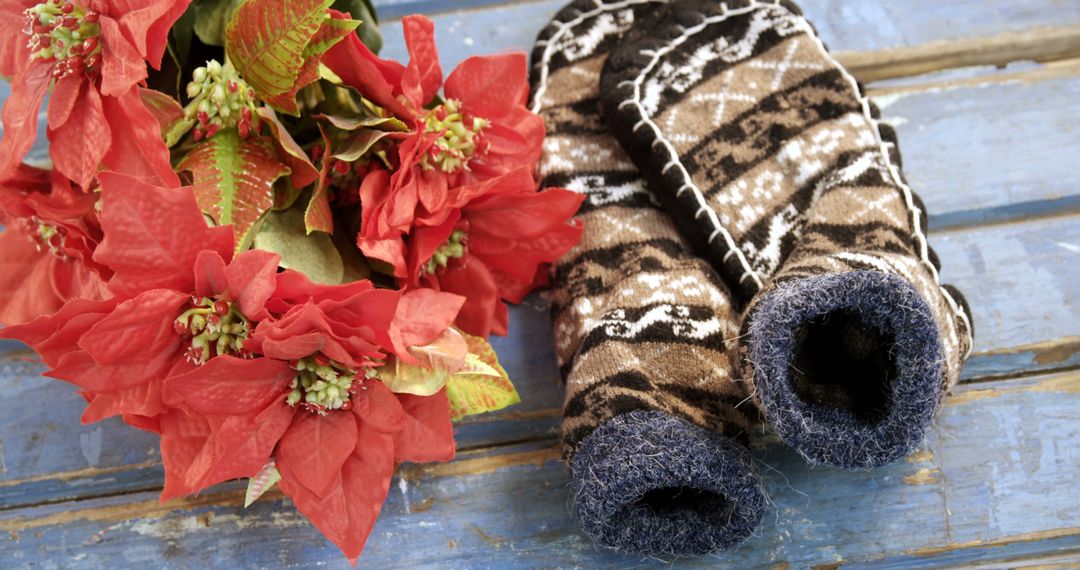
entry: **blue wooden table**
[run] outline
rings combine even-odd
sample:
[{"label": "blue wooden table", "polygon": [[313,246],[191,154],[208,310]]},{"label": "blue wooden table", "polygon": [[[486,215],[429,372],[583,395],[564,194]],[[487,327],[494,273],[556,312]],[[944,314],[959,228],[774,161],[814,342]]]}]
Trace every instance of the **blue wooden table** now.
[{"label": "blue wooden table", "polygon": [[[931,241],[944,262],[943,280],[958,285],[972,303],[977,324],[975,353],[921,451],[891,466],[862,474],[810,467],[761,431],[753,448],[767,482],[773,507],[756,536],[734,553],[676,561],[676,567],[787,568],[1080,568],[1080,196],[1080,58],[1080,20],[1080,0],[802,0],[801,4],[826,41],[868,86],[888,122],[899,130],[908,177],[931,211]],[[244,510],[241,483],[226,484],[196,498],[159,504],[162,466],[155,438],[112,421],[82,427],[78,421],[83,403],[71,387],[41,377],[42,365],[20,345],[4,344],[0,354],[0,568],[200,568],[348,566],[339,553],[278,494]],[[525,402],[502,412],[472,419],[457,428],[461,452],[453,463],[401,468],[360,564],[364,568],[533,568],[663,567],[664,562],[625,557],[597,550],[576,528],[568,513],[568,479],[556,448],[561,396],[551,345],[548,303],[539,294],[512,311],[512,335],[495,343]],[[387,54],[400,58],[404,52],[396,17],[416,10],[435,15],[445,69],[470,54],[525,48],[564,0],[517,2],[485,0],[381,0]]]}]

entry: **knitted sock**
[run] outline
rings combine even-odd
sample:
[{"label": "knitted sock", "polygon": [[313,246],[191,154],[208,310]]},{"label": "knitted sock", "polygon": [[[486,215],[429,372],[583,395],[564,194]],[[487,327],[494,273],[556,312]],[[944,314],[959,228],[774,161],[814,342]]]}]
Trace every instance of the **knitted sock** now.
[{"label": "knitted sock", "polygon": [[734,383],[733,351],[724,345],[738,330],[728,290],[705,262],[692,256],[669,219],[653,201],[637,171],[602,124],[599,112],[599,74],[606,56],[626,30],[644,28],[664,10],[666,2],[643,0],[580,0],[569,5],[540,34],[533,55],[534,110],[544,116],[548,130],[541,170],[545,186],[565,187],[588,195],[580,214],[585,229],[581,243],[556,265],[554,317],[557,352],[566,387],[563,428],[564,455],[572,469],[574,513],[585,532],[601,545],[636,554],[701,554],[731,547],[748,537],[761,519],[765,504],[763,489],[743,444],[756,412],[748,402],[744,384]]},{"label": "knitted sock", "polygon": [[645,37],[619,46],[602,72],[603,105],[608,123],[684,233],[746,303],[740,349],[747,377],[754,379],[755,399],[780,437],[812,462],[862,469],[884,464],[911,451],[921,440],[936,411],[943,390],[954,384],[971,345],[970,314],[956,290],[938,285],[938,260],[927,246],[924,207],[901,177],[894,131],[876,122],[877,112],[848,73],[832,58],[796,7],[789,2],[676,0],[665,18]]}]

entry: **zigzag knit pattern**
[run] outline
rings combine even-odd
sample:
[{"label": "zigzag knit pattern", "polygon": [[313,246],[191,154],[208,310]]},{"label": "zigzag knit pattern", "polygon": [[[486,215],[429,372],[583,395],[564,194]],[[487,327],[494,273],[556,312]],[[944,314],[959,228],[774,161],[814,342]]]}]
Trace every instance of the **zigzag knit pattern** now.
[{"label": "zigzag knit pattern", "polygon": [[[901,176],[894,131],[877,123],[877,109],[864,97],[858,84],[827,51],[811,26],[791,2],[677,0],[663,21],[646,37],[619,46],[602,72],[603,106],[609,126],[642,171],[684,234],[719,271],[745,308],[743,333],[757,333],[744,340],[743,359],[766,417],[783,438],[813,462],[868,468],[894,459],[918,444],[935,411],[942,389],[953,385],[972,344],[971,318],[958,291],[939,285],[937,258],[927,244],[925,209]],[[841,293],[864,282],[861,272],[876,272],[897,278],[878,282],[873,297],[883,302],[912,299],[911,311],[929,314],[933,334],[922,335],[920,360],[934,362],[933,371],[918,377],[926,367],[903,368],[893,359],[881,364],[881,374],[834,370],[828,379],[822,371],[791,372],[798,355],[754,353],[753,346],[784,335],[800,338],[792,350],[845,332],[813,329],[809,321],[844,312],[854,315],[846,333],[851,338],[877,338],[863,356],[885,352],[909,332],[888,328],[915,321],[898,319],[861,322],[856,299]],[[775,290],[790,286],[805,292],[815,290],[802,281],[849,273],[850,279],[814,281],[838,290],[784,331],[763,323],[755,312]],[[822,412],[799,399],[769,398],[799,385],[820,384],[813,392],[830,394],[817,404],[845,408],[873,405],[881,415],[875,422],[853,412],[839,415],[831,427],[812,421]],[[900,414],[898,384],[908,381],[922,385],[926,406],[916,413]],[[867,440],[838,435],[872,424],[891,436],[888,446],[878,437]],[[836,430],[828,443],[801,436],[815,428]],[[837,359],[854,358],[849,343],[818,343],[842,352]],[[915,424],[905,438],[893,438],[900,424]],[[786,296],[786,310],[798,310],[800,297]],[[867,388],[878,395],[853,397],[848,390]],[[857,451],[844,455],[833,448],[852,444]],[[756,366],[756,357],[773,363],[772,367]]]},{"label": "zigzag knit pattern", "polygon": [[566,385],[563,428],[564,454],[573,472],[575,514],[586,533],[601,545],[639,554],[700,554],[737,545],[755,529],[765,506],[763,491],[743,445],[756,414],[743,383],[734,382],[734,342],[739,323],[727,289],[706,262],[691,255],[690,248],[647,191],[639,173],[600,120],[598,79],[607,54],[628,30],[645,30],[665,9],[666,2],[654,0],[580,0],[564,8],[540,34],[533,56],[534,111],[544,116],[548,130],[541,170],[544,187],[560,186],[588,195],[580,213],[585,229],[581,243],[555,266],[554,319],[557,354]]}]

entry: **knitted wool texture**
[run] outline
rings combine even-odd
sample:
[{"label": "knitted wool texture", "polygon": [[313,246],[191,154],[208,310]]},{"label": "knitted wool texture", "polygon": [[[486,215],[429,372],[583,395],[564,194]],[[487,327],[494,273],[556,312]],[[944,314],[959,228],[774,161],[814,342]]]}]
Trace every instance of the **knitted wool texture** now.
[{"label": "knitted wool texture", "polygon": [[740,544],[756,527],[765,506],[764,492],[742,443],[756,414],[752,405],[737,406],[747,400],[745,384],[734,382],[733,346],[724,342],[737,334],[738,326],[728,291],[706,262],[690,255],[689,247],[646,190],[638,172],[602,124],[599,112],[599,75],[606,56],[626,30],[645,28],[665,7],[665,2],[645,0],[600,1],[580,0],[564,8],[540,34],[533,57],[534,110],[544,116],[548,130],[541,170],[545,186],[564,187],[588,195],[580,214],[585,230],[580,244],[555,266],[555,345],[566,387],[563,428],[564,455],[572,470],[574,514],[587,534],[601,545],[637,554],[702,554]]},{"label": "knitted wool texture", "polygon": [[612,54],[602,74],[603,106],[609,126],[640,168],[684,234],[717,269],[745,306],[740,349],[746,376],[753,379],[755,400],[781,438],[811,461],[860,469],[881,465],[912,451],[920,442],[937,409],[943,391],[954,384],[971,345],[971,318],[958,291],[938,284],[938,260],[927,244],[924,207],[902,178],[894,130],[877,123],[877,110],[863,95],[856,81],[831,57],[797,7],[789,2],[678,0],[648,36],[622,45]]}]

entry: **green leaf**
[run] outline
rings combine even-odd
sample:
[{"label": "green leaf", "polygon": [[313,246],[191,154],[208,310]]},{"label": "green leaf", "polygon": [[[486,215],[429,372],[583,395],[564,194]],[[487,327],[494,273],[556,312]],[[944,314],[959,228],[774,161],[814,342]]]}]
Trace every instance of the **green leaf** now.
[{"label": "green leaf", "polygon": [[382,117],[368,116],[346,117],[335,115],[316,115],[315,118],[325,120],[330,123],[335,127],[342,130],[349,131],[357,130],[363,128],[378,128],[382,130],[394,132],[407,132],[411,129],[402,121],[394,117]]},{"label": "green leaf", "polygon": [[224,46],[226,42],[226,29],[233,10],[241,0],[197,0],[193,5],[195,19],[194,24],[194,32],[203,44],[216,46]]},{"label": "green leaf", "polygon": [[365,156],[377,142],[389,135],[390,132],[371,129],[362,129],[350,136],[346,141],[333,155],[334,158],[347,162],[353,162]]},{"label": "green leaf", "polygon": [[[483,338],[466,335],[470,354],[486,367],[485,372],[477,373],[465,370],[451,377],[446,384],[446,388],[451,410],[451,418],[457,420],[465,416],[498,410],[520,402],[520,397],[510,381],[507,373],[498,362],[494,349]],[[474,361],[472,365],[479,365]]]},{"label": "green leaf", "polygon": [[373,52],[377,54],[381,49],[383,41],[375,9],[370,0],[336,0],[332,7],[343,12],[347,12],[355,19],[359,20],[364,23],[358,28],[357,33],[363,43]]},{"label": "green leaf", "polygon": [[468,345],[462,333],[450,327],[428,345],[408,347],[409,353],[418,360],[418,364],[406,363],[396,357],[385,365],[377,369],[378,377],[394,393],[406,393],[421,396],[428,396],[436,394],[444,387],[451,376],[463,370],[468,353]]},{"label": "green leaf", "polygon": [[275,460],[272,457],[269,462],[253,477],[248,480],[248,485],[245,497],[245,502],[244,507],[247,508],[282,479],[280,473],[276,468]]},{"label": "green leaf", "polygon": [[291,173],[289,167],[280,161],[272,142],[266,137],[250,137],[242,140],[235,128],[229,128],[196,145],[176,168],[180,171],[186,170],[192,172],[195,197],[201,208],[219,225],[233,224],[238,252],[250,246],[250,232],[256,223],[274,204],[274,185],[276,180]]},{"label": "green leaf", "polygon": [[234,11],[226,31],[226,52],[243,78],[256,92],[259,97],[265,99],[287,92],[294,88],[301,71],[308,59],[304,52],[329,16],[327,10],[334,0],[246,0]]},{"label": "green leaf", "polygon": [[315,282],[332,285],[340,284],[343,280],[344,270],[342,260],[329,235],[321,232],[316,232],[310,235],[306,233],[303,214],[295,209],[275,211],[269,213],[254,240],[254,247],[281,255],[280,265],[285,268],[299,271]]}]

